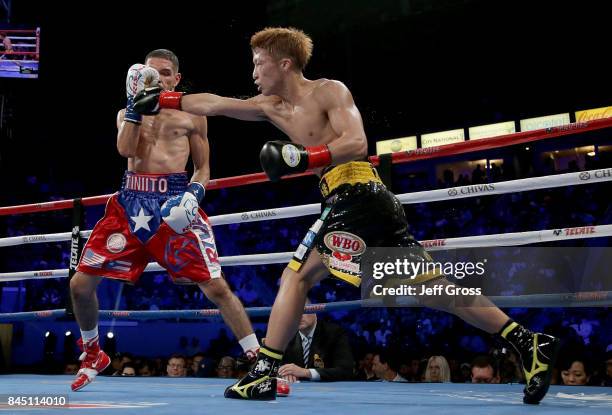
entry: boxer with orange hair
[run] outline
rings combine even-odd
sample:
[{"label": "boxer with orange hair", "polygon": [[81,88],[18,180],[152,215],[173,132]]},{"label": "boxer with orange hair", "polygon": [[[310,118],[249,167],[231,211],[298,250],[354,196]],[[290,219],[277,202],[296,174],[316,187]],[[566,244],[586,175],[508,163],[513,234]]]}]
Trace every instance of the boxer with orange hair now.
[{"label": "boxer with orange hair", "polygon": [[[252,35],[253,78],[260,95],[244,100],[208,94],[184,95],[154,87],[145,89],[136,97],[135,110],[147,114],[154,114],[161,108],[179,109],[194,114],[213,116],[220,115],[248,121],[268,121],[284,132],[291,141],[272,141],[265,144],[260,154],[262,167],[271,180],[278,180],[284,175],[311,170],[320,176],[320,188],[324,201],[321,215],[309,230],[283,273],[281,285],[270,316],[265,344],[260,350],[257,363],[247,376],[226,390],[227,398],[268,400],[276,397],[276,376],[286,348],[297,329],[308,291],[329,274],[356,285],[361,283],[361,257],[367,247],[402,247],[413,262],[432,261],[430,257],[408,231],[408,223],[401,203],[384,185],[373,167],[367,160],[367,140],[361,116],[350,91],[342,82],[328,79],[307,80],[303,72],[312,52],[312,41],[303,31],[293,28],[268,28]],[[459,308],[445,296],[424,296],[417,299],[424,305],[453,313],[467,322],[489,333],[498,335],[510,343],[521,356],[527,382],[524,392],[524,403],[538,404],[548,389],[559,340],[546,334],[532,332],[514,321],[483,295],[475,295]],[[432,286],[453,285],[439,272],[423,272],[412,279],[413,285]]]}]

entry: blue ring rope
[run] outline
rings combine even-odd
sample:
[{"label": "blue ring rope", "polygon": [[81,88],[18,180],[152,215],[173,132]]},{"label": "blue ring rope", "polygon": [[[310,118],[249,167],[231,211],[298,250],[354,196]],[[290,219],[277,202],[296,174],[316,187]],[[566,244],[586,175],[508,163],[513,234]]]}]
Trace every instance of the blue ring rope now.
[{"label": "blue ring rope", "polygon": [[[579,307],[612,306],[612,291],[602,291],[598,292],[567,293],[555,294],[538,294],[511,296],[488,297],[492,302],[501,307],[540,307],[544,308],[555,307]],[[200,310],[158,310],[154,311],[124,310],[99,310],[99,319],[135,320],[180,319],[195,320],[220,317],[219,309],[202,309]],[[390,305],[378,299],[371,299],[367,300],[356,300],[306,305],[305,313],[343,311],[352,310],[367,307],[384,307]],[[0,313],[0,323],[42,320],[53,320],[66,317],[66,309],[10,313]],[[259,317],[269,315],[273,307],[252,307],[245,310],[250,317]],[[404,307],[416,307],[420,306],[414,297],[402,297],[397,299],[395,306]]]}]

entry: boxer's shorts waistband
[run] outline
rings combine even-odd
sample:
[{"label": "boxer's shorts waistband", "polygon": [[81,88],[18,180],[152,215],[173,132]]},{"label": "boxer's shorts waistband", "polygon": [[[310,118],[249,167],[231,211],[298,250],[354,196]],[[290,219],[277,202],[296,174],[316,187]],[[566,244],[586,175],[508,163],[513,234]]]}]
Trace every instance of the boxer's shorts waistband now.
[{"label": "boxer's shorts waistband", "polygon": [[132,192],[140,194],[151,194],[163,196],[170,196],[178,194],[185,191],[188,183],[188,178],[186,172],[161,174],[135,173],[137,172],[126,171],[123,176],[121,190],[123,192]]}]

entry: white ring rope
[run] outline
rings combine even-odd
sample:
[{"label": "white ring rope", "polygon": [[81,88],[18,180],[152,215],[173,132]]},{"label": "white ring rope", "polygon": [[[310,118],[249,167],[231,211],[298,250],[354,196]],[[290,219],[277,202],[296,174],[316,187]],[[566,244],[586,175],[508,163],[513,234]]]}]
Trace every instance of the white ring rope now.
[{"label": "white ring rope", "polygon": [[[0,238],[0,247],[2,247],[38,243],[43,243],[60,242],[69,241],[71,238],[71,232],[64,232],[62,233],[46,234],[17,236],[13,237]],[[88,238],[93,230],[88,230],[86,231],[81,231],[79,235],[83,238]]]},{"label": "white ring rope", "polygon": [[11,60],[4,60],[0,61],[1,65],[0,66],[6,66],[9,64],[14,64],[31,63],[35,63],[39,62],[37,60],[29,59],[13,59]]},{"label": "white ring rope", "polygon": [[612,168],[602,169],[536,177],[500,182],[469,185],[450,188],[409,193],[398,196],[399,200],[405,204],[460,199],[488,195],[495,195],[534,190],[586,184],[612,181]]},{"label": "white ring rope", "polygon": [[306,216],[307,215],[321,214],[321,203],[314,203],[312,204],[303,205],[281,208],[275,208],[253,211],[229,214],[220,215],[209,217],[212,226],[233,224],[238,223],[255,222],[259,221],[281,219]]},{"label": "white ring rope", "polygon": [[[612,181],[612,168],[545,176],[485,184],[471,185],[396,195],[403,204],[413,204],[426,202],[448,200],[489,195],[494,195],[533,190],[594,183]],[[281,208],[276,208],[213,216],[208,218],[213,226],[290,218],[316,214],[321,212],[321,207],[320,203]],[[43,235],[27,235],[14,237],[0,238],[0,247],[20,245],[34,243],[68,241],[72,237],[70,232]],[[91,230],[81,232],[81,237],[86,238],[91,234]]]},{"label": "white ring rope", "polygon": [[[544,242],[578,239],[612,236],[612,225],[600,225],[558,229],[487,235],[453,238],[420,241],[429,251],[464,248],[506,246],[513,246]],[[293,256],[293,252],[282,252],[280,253],[272,253],[219,257],[221,266],[258,265],[288,263]],[[16,281],[24,279],[43,279],[68,277],[68,269],[57,269],[55,270],[29,271],[18,272],[0,273],[0,282]],[[145,272],[165,270],[158,264],[154,262],[147,264]]]},{"label": "white ring rope", "polygon": [[[567,186],[612,181],[612,168],[537,177],[485,184],[471,185],[449,188],[409,193],[397,195],[398,199],[404,204],[414,204],[418,203],[484,196]],[[263,210],[230,214],[214,216],[209,218],[212,225],[220,225],[286,218],[298,217],[313,214],[320,214],[321,204],[311,204],[284,208]]]}]

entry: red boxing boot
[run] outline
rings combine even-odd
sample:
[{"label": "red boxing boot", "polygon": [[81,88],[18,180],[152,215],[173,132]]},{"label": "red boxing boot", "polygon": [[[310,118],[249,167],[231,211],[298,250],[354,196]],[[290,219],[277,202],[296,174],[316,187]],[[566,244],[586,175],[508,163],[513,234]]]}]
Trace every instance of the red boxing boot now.
[{"label": "red boxing boot", "polygon": [[83,352],[79,358],[82,362],[79,370],[74,381],[71,385],[71,389],[74,391],[78,391],[88,384],[91,383],[98,374],[108,367],[111,361],[108,355],[100,349],[98,336],[84,344],[80,338],[76,343]]}]

